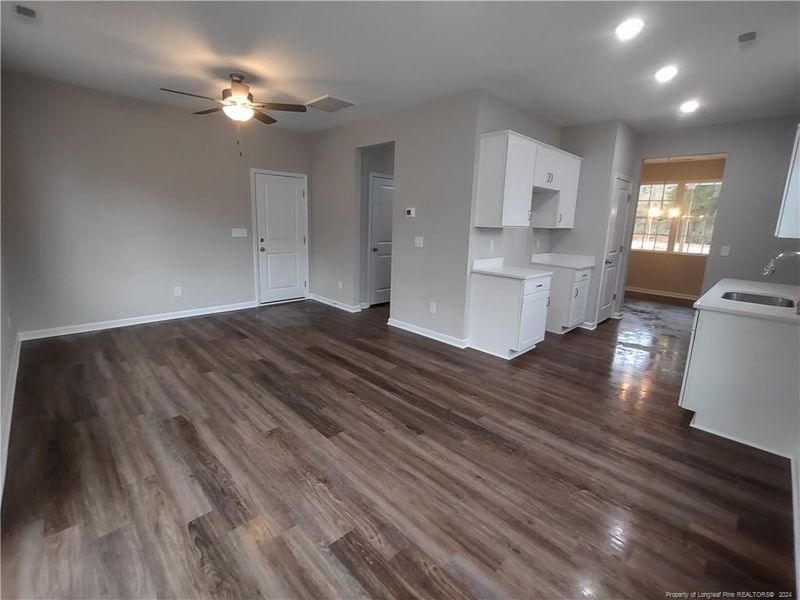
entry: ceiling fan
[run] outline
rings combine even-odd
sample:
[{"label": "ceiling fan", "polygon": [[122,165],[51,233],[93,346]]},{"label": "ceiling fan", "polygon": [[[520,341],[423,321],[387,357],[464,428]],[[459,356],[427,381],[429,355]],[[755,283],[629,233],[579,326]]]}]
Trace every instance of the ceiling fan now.
[{"label": "ceiling fan", "polygon": [[254,102],[249,86],[244,84],[244,75],[232,72],[229,76],[231,80],[231,87],[223,90],[221,100],[196,94],[165,88],[159,88],[163,91],[204,99],[219,104],[220,106],[193,113],[199,115],[211,114],[221,111],[234,121],[246,121],[253,117],[257,120],[267,125],[277,122],[274,118],[261,112],[262,109],[295,112],[307,112],[307,106],[300,104],[274,103],[268,102]]}]

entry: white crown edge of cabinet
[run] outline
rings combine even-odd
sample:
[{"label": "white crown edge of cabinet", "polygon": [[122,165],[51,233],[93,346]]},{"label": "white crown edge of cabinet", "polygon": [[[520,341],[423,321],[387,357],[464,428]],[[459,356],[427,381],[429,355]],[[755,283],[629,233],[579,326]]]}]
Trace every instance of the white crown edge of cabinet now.
[{"label": "white crown edge of cabinet", "polygon": [[507,129],[509,130],[499,130],[480,134],[480,137],[485,137],[507,135],[515,136],[535,143],[576,159],[582,160],[582,157],[569,152],[563,149],[541,141],[513,130]]}]

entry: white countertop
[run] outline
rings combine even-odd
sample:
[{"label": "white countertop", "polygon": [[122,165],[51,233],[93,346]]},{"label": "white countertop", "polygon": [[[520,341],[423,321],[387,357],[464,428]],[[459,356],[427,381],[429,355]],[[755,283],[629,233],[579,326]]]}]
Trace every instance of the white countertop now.
[{"label": "white countertop", "polygon": [[800,317],[794,307],[778,307],[725,299],[721,296],[728,291],[736,291],[778,296],[793,300],[797,302],[800,297],[800,287],[790,285],[771,283],[767,281],[752,281],[733,279],[722,279],[694,303],[694,309],[705,310],[779,321],[797,325],[800,325]]},{"label": "white countertop", "polygon": [[523,267],[505,266],[503,257],[493,258],[477,259],[473,261],[473,265],[472,272],[482,274],[504,277],[523,280],[535,279],[552,275],[552,271],[548,271]]},{"label": "white countertop", "polygon": [[594,256],[584,255],[561,254],[555,253],[538,253],[531,256],[531,263],[535,264],[574,269],[579,269],[592,268],[596,265]]}]

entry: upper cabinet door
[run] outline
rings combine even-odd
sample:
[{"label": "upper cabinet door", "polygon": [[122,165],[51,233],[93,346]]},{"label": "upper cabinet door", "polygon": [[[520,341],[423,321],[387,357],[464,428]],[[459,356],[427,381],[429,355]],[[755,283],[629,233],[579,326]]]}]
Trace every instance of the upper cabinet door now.
[{"label": "upper cabinet door", "polygon": [[782,205],[776,229],[775,236],[781,238],[800,238],[800,125],[798,125],[796,136],[783,196]]},{"label": "upper cabinet door", "polygon": [[558,212],[555,225],[556,228],[573,228],[575,218],[578,188],[581,165],[581,159],[572,156],[562,155],[562,184],[558,197]]},{"label": "upper cabinet door", "polygon": [[537,155],[537,145],[531,140],[514,135],[509,135],[507,146],[506,168],[502,215],[502,226],[529,226],[531,215],[531,205],[533,189],[534,167]]},{"label": "upper cabinet door", "polygon": [[529,226],[533,185],[533,176],[537,149],[537,145],[534,141],[509,131],[481,135],[480,143],[477,184],[474,218],[474,226],[479,227]]},{"label": "upper cabinet door", "polygon": [[550,147],[543,145],[538,145],[533,185],[538,188],[557,191],[561,189],[564,177],[563,168],[564,154]]}]

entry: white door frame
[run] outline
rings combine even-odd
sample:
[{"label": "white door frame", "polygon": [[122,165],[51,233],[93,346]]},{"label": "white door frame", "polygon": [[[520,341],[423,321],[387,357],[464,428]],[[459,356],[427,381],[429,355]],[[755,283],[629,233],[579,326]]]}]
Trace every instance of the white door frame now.
[{"label": "white door frame", "polygon": [[[598,325],[602,299],[602,295],[605,284],[605,266],[604,262],[612,246],[612,237],[613,231],[609,222],[607,228],[605,245],[600,266],[599,279],[599,285],[597,289],[596,304],[594,314],[594,324]],[[630,193],[632,186],[632,178],[626,174],[620,173],[614,173],[611,180],[608,208],[609,212],[616,201],[617,182],[622,181],[626,182]],[[613,299],[611,307],[611,314],[609,318],[615,318],[616,299]],[[620,263],[618,260],[617,269],[617,284],[619,283],[620,271]],[[616,218],[618,222],[621,217],[618,205]],[[613,241],[614,246],[617,242]]]},{"label": "white door frame", "polygon": [[[368,181],[369,188],[368,191],[367,231],[367,245],[366,249],[367,255],[366,267],[367,271],[367,296],[366,303],[371,306],[372,275],[371,260],[373,243],[372,242],[372,206],[374,182],[375,178],[384,178],[394,180],[394,175],[383,173],[370,171]],[[394,218],[392,224],[392,245],[394,242]],[[391,214],[394,215],[394,206]]]},{"label": "white door frame", "polygon": [[633,178],[618,173],[617,178],[628,182],[628,199],[626,203],[623,226],[624,228],[621,233],[621,238],[623,250],[621,252],[621,259],[618,264],[619,269],[616,290],[615,289],[616,297],[612,311],[612,318],[620,320],[623,316],[622,308],[624,304],[624,293],[628,275],[627,271],[631,249],[634,224],[636,211],[634,203],[638,203],[638,193],[634,195],[634,185]]},{"label": "white door frame", "polygon": [[288,300],[272,302],[268,304],[277,304],[296,301],[308,298],[311,285],[309,263],[310,233],[309,226],[309,209],[308,174],[252,168],[250,172],[251,188],[251,224],[254,278],[254,296],[257,304],[262,305],[260,296],[258,252],[258,230],[256,175],[269,175],[293,177],[302,179],[305,193],[306,208],[305,213],[306,217],[305,228],[307,238],[306,242],[305,265],[308,279],[304,297]]}]

